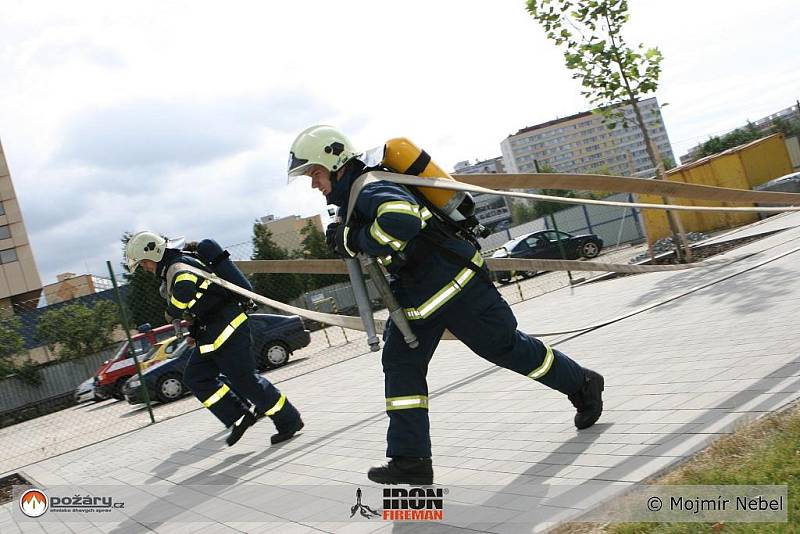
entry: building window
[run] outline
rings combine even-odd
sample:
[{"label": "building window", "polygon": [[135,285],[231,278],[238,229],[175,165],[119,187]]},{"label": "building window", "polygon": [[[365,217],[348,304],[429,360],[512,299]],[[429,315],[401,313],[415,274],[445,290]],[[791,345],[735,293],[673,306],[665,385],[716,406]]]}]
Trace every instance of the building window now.
[{"label": "building window", "polygon": [[2,200],[1,202],[0,200],[0,216],[5,215],[5,211]]},{"label": "building window", "polygon": [[18,260],[17,254],[15,249],[8,249],[4,250],[0,250],[0,264],[4,264],[16,261]]},{"label": "building window", "polygon": [[7,239],[11,238],[11,234],[9,225],[3,225],[5,226],[0,226],[0,240]]}]

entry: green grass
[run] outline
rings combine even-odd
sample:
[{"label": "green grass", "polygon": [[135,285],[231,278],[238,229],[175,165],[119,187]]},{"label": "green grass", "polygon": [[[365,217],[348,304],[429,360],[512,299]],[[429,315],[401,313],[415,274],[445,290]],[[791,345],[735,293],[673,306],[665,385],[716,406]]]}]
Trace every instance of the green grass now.
[{"label": "green grass", "polygon": [[800,533],[800,445],[800,406],[796,405],[789,409],[763,418],[739,429],[733,434],[717,441],[675,470],[649,482],[653,484],[684,485],[757,485],[788,484],[788,523],[731,523],[714,525],[707,523],[634,523],[599,525],[573,523],[561,526],[555,532],[603,532],[613,534],[652,534],[713,532],[736,533]]}]

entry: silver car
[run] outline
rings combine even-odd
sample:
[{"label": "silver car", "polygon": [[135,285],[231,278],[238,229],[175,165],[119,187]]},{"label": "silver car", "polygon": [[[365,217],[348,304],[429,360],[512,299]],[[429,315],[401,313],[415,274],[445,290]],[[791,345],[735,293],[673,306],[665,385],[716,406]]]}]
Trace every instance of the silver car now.
[{"label": "silver car", "polygon": [[76,390],[75,395],[75,399],[77,403],[83,403],[81,402],[100,400],[100,398],[96,396],[95,391],[94,379],[93,377],[86,380],[79,385]]},{"label": "silver car", "polygon": [[764,191],[787,192],[796,193],[800,192],[800,172],[794,172],[774,179],[754,187],[753,190],[760,191]]}]

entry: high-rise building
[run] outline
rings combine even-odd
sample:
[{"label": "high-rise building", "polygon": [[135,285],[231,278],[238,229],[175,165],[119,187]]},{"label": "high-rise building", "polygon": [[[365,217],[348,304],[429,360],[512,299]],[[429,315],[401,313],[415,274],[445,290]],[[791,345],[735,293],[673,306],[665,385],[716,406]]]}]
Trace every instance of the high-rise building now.
[{"label": "high-rise building", "polygon": [[[492,230],[501,229],[511,223],[511,212],[507,198],[497,195],[477,193],[472,193],[475,204],[475,213],[480,223]],[[479,174],[506,173],[502,157],[497,157],[492,159],[481,161],[471,164],[467,161],[457,162],[454,167],[454,174]]]},{"label": "high-rise building", "polygon": [[[633,108],[629,105],[622,105],[621,109],[629,124],[628,129],[619,124],[613,129],[608,129],[600,115],[589,111],[524,128],[501,142],[503,160],[509,173],[525,173],[536,172],[536,165],[549,167],[557,172],[568,173],[591,173],[608,170],[609,174],[648,177],[655,175],[652,163],[646,151],[643,135],[637,125]],[[674,157],[656,97],[640,100],[638,105],[650,136],[664,161],[674,163]]]},{"label": "high-rise building", "polygon": [[28,238],[23,219],[3,150],[0,144],[0,314],[8,313],[13,309],[35,308],[41,295],[42,285],[40,277]]}]

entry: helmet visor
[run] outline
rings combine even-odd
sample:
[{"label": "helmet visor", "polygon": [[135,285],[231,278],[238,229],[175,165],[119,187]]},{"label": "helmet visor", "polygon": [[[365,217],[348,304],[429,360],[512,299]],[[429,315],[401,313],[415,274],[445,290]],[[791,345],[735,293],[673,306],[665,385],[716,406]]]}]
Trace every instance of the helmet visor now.
[{"label": "helmet visor", "polygon": [[290,152],[288,167],[288,182],[291,182],[294,178],[305,175],[313,164],[307,159],[299,158],[292,152]]},{"label": "helmet visor", "polygon": [[138,267],[140,263],[140,261],[134,258],[127,258],[127,267],[130,274],[134,273]]}]

